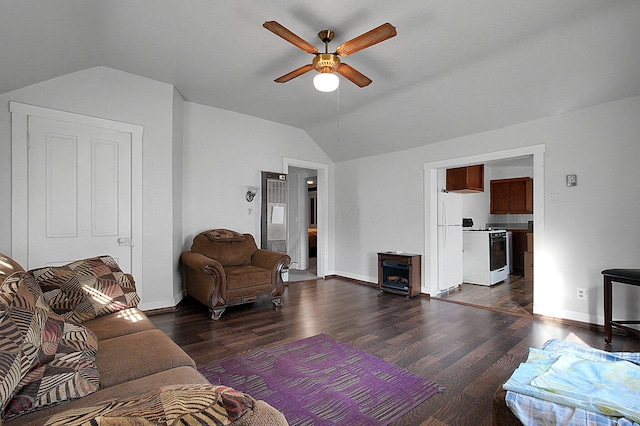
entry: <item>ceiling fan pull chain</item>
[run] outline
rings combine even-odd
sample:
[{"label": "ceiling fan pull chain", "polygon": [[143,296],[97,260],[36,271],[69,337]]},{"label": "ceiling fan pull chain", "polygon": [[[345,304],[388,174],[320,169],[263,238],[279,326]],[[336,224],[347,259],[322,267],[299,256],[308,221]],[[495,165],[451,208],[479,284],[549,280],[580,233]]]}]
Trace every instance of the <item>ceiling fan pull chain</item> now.
[{"label": "ceiling fan pull chain", "polygon": [[340,118],[339,120],[340,112],[340,91],[338,86],[337,95],[337,111],[336,118],[337,128],[341,127],[340,126]]},{"label": "ceiling fan pull chain", "polygon": [[340,93],[340,89],[338,86],[337,93],[337,110],[336,117],[337,137],[337,141],[339,145],[340,143]]}]

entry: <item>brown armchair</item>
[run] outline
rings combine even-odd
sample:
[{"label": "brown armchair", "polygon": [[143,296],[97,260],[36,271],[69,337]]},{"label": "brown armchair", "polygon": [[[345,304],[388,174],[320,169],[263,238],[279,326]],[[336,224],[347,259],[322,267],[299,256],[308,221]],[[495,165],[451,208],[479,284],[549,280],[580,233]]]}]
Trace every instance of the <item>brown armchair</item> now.
[{"label": "brown armchair", "polygon": [[258,248],[252,235],[239,233],[223,229],[204,231],[195,237],[190,251],[181,254],[187,294],[208,306],[211,319],[218,320],[227,307],[270,298],[276,307],[281,306],[281,296],[285,290],[281,275],[282,270],[288,266],[291,260],[288,255]]}]

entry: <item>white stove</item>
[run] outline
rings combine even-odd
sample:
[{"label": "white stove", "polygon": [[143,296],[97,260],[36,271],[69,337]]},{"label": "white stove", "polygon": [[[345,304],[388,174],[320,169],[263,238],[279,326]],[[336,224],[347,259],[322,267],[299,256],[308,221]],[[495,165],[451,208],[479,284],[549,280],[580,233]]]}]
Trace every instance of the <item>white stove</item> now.
[{"label": "white stove", "polygon": [[490,286],[504,280],[508,277],[506,230],[494,229],[463,229],[463,281],[469,283]]}]

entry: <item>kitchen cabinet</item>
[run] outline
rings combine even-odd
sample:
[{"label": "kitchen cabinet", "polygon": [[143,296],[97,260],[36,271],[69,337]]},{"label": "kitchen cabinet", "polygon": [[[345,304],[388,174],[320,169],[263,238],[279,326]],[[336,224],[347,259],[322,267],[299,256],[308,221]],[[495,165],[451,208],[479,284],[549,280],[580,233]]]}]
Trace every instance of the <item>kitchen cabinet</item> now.
[{"label": "kitchen cabinet", "polygon": [[446,172],[446,189],[451,192],[470,193],[484,192],[484,164],[478,165],[447,169]]},{"label": "kitchen cabinet", "polygon": [[525,253],[527,250],[527,230],[511,230],[512,234],[512,273],[516,275],[524,275],[525,269]]},{"label": "kitchen cabinet", "polygon": [[495,180],[490,180],[490,214],[533,214],[533,179],[529,177],[516,178]]}]

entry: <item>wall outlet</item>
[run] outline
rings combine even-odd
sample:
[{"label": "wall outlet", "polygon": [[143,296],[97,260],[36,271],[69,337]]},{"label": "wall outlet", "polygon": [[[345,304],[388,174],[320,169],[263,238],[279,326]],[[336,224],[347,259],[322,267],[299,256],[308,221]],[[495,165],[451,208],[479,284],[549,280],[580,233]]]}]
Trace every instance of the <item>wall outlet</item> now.
[{"label": "wall outlet", "polygon": [[580,300],[587,300],[587,296],[586,289],[584,288],[577,288],[577,298]]}]

